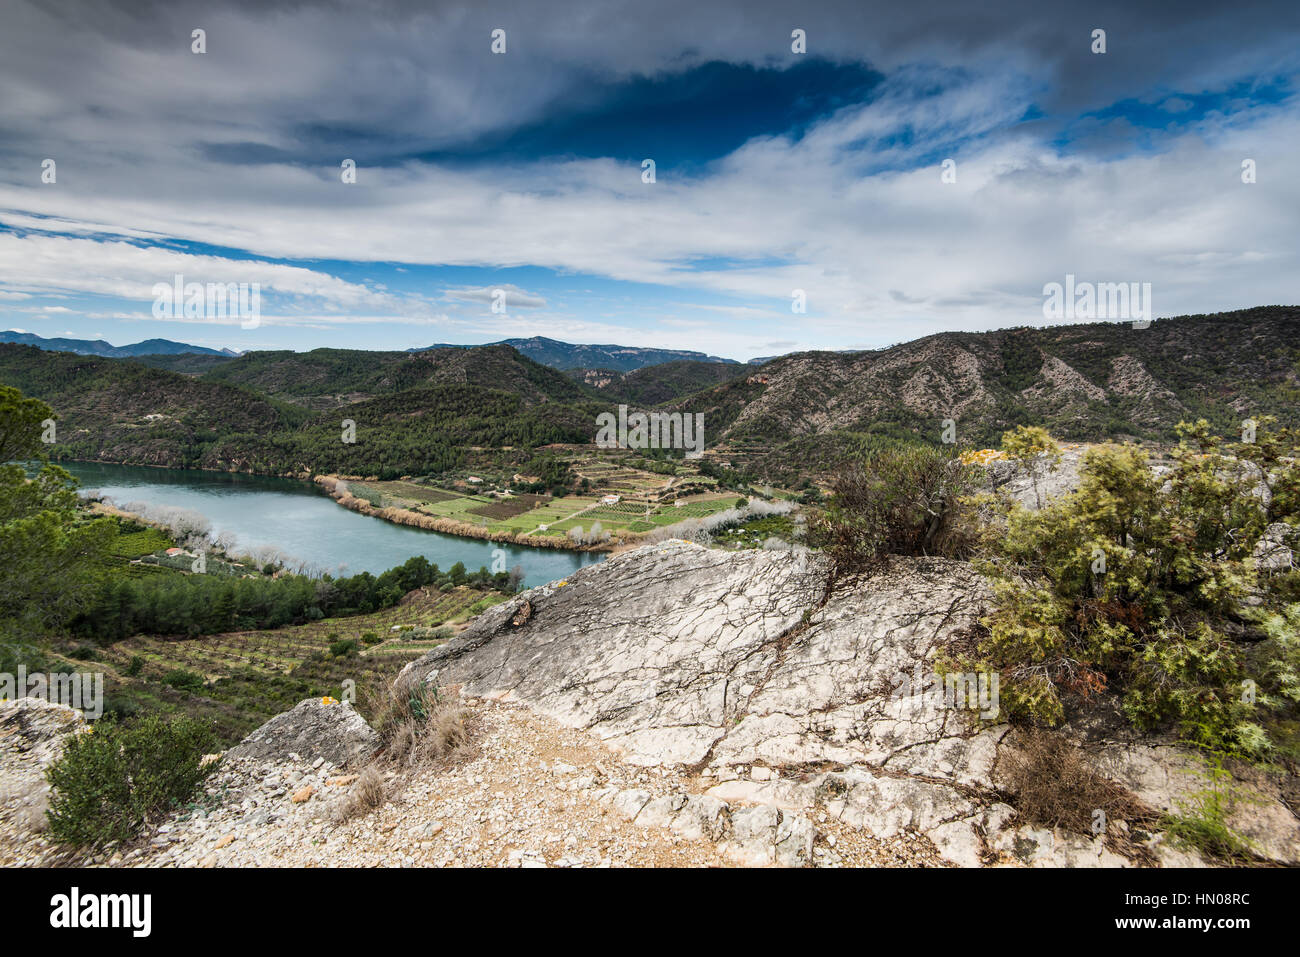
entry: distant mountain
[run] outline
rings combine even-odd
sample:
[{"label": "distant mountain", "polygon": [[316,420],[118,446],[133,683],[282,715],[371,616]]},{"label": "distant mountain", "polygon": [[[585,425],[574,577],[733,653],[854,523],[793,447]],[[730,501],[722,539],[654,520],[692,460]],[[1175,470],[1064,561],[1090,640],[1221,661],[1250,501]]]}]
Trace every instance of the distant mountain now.
[{"label": "distant mountain", "polygon": [[[739,364],[734,360],[711,356],[696,351],[634,347],[615,345],[573,344],[542,337],[506,339],[490,345],[507,345],[536,362],[563,371],[574,369],[598,369],[626,372],[676,360],[689,360],[714,363]],[[472,348],[468,346],[437,344],[426,348],[409,350],[415,352],[436,349]]]},{"label": "distant mountain", "polygon": [[[576,369],[604,369],[625,373],[665,363],[682,360],[714,364],[740,365],[735,360],[711,356],[696,351],[604,345],[573,344],[542,337],[508,339],[486,345],[511,347],[534,362],[561,371]],[[64,338],[46,338],[29,333],[6,331],[0,333],[0,343],[29,344],[45,350],[114,358],[192,355],[234,358],[242,354],[228,349],[215,349],[163,339],[152,339],[119,347],[102,340],[87,340]],[[169,363],[154,359],[149,364],[191,374],[211,368],[212,363]],[[436,350],[470,350],[484,348],[478,345],[437,344],[405,351],[409,353],[430,352]],[[364,350],[318,350],[298,355],[317,355],[329,352],[345,353]],[[278,353],[287,356],[295,353]]]},{"label": "distant mountain", "polygon": [[114,358],[130,358],[148,355],[173,355],[186,354],[233,356],[237,354],[229,350],[219,350],[157,338],[119,347],[102,340],[87,340],[63,338],[45,338],[34,334],[11,331],[0,332],[0,343],[10,343],[32,345],[47,351],[69,352],[81,355],[91,355]]},{"label": "distant mountain", "polygon": [[496,345],[403,352],[320,348],[307,352],[280,351],[253,351],[219,365],[202,376],[207,381],[220,382],[254,389],[273,398],[319,410],[431,385],[463,385],[514,393],[531,403],[554,402],[578,402],[591,397],[589,392],[559,371],[528,359],[508,345]]},{"label": "distant mountain", "polygon": [[603,399],[638,405],[655,405],[687,396],[746,374],[750,367],[738,363],[685,360],[674,360],[625,373],[606,369],[574,369],[566,371],[568,376],[596,390]]},{"label": "distant mountain", "polygon": [[[59,456],[143,464],[224,468],[279,474],[324,470],[353,474],[436,474],[484,454],[519,468],[543,445],[592,442],[597,415],[619,403],[702,414],[709,459],[764,484],[786,485],[825,474],[839,461],[884,444],[921,441],[937,444],[954,428],[957,448],[995,447],[1002,432],[1018,424],[1041,425],[1062,441],[1134,439],[1160,444],[1176,440],[1176,424],[1205,417],[1220,435],[1237,434],[1244,419],[1275,415],[1283,426],[1300,427],[1300,306],[1270,306],[1234,312],[1161,319],[1140,330],[1127,323],[1100,323],[935,335],[877,351],[793,353],[760,365],[676,360],[626,372],[596,367],[566,373],[534,361],[507,344],[400,352],[324,349],[307,352],[252,352],[201,371],[206,357],[193,356],[174,371],[131,361],[0,343],[0,381],[51,403],[59,417]],[[359,426],[356,445],[339,442],[339,423],[350,417]]]}]

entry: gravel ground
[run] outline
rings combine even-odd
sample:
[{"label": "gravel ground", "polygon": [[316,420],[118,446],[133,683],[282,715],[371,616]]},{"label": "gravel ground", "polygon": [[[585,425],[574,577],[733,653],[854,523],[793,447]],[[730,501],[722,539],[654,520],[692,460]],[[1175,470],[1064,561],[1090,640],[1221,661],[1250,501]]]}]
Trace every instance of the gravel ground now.
[{"label": "gravel ground", "polygon": [[[473,698],[464,705],[472,742],[462,756],[448,765],[387,774],[388,802],[377,809],[334,824],[335,811],[355,785],[355,777],[323,761],[227,759],[208,782],[206,796],[130,848],[88,857],[66,858],[35,833],[0,835],[0,864],[38,865],[62,863],[146,867],[340,866],[489,867],[733,867],[735,859],[707,837],[678,834],[666,827],[634,824],[620,812],[616,796],[631,789],[658,797],[701,794],[713,781],[671,771],[627,766],[587,733],[564,728],[522,706]],[[941,866],[932,844],[915,833],[881,842],[814,811],[811,862],[818,866]]]}]

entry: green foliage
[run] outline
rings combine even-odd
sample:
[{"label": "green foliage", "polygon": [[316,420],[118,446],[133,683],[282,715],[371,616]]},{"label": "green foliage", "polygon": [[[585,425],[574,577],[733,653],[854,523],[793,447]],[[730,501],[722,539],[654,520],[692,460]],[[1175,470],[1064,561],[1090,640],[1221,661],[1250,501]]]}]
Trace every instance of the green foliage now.
[{"label": "green foliage", "polygon": [[537,476],[537,481],[520,486],[524,492],[541,493],[556,489],[560,490],[560,494],[574,485],[575,478],[567,461],[563,458],[552,453],[544,453],[533,458],[526,463],[521,470],[523,474]]},{"label": "green foliage", "polygon": [[1277,695],[1289,702],[1300,703],[1300,603],[1291,603],[1278,612],[1265,618],[1261,625],[1268,639],[1266,646],[1267,674],[1276,690]]},{"label": "green foliage", "polygon": [[[675,360],[641,368],[621,375],[616,372],[605,373],[611,381],[594,392],[604,400],[625,403],[633,406],[646,407],[669,402],[747,374],[752,371],[752,367],[745,364],[713,362],[694,360]],[[575,379],[586,374],[585,370],[570,370],[569,375]]]},{"label": "green foliage", "polygon": [[346,639],[333,642],[329,645],[329,653],[331,657],[340,658],[355,654],[359,650],[360,646],[359,642],[353,639]]},{"label": "green foliage", "polygon": [[[131,362],[47,351],[0,343],[0,379],[58,406],[67,424],[50,454],[59,457],[278,474],[309,470],[394,478],[411,472],[442,473],[463,466],[467,447],[535,449],[546,444],[591,441],[594,418],[585,390],[559,372],[533,363],[507,347],[467,350],[436,350],[418,354],[319,349],[309,354],[255,353],[223,363],[200,379]],[[320,397],[328,408],[337,393],[359,393],[371,397],[321,412]],[[355,443],[341,443],[340,421],[348,417],[358,423]],[[141,419],[161,408],[176,411],[141,428]]]},{"label": "green foliage", "polygon": [[[1213,749],[1256,756],[1270,747],[1254,700],[1242,691],[1249,676],[1240,636],[1243,601],[1258,585],[1249,552],[1268,521],[1297,517],[1289,500],[1295,443],[1288,430],[1258,434],[1262,448],[1222,447],[1203,421],[1181,429],[1184,438],[1164,475],[1154,472],[1143,450],[1128,445],[1092,448],[1083,461],[1079,489],[1034,511],[1015,506],[985,568],[995,581],[996,606],[977,657],[1002,671],[1002,703],[1013,717],[1053,725],[1065,718],[1068,704],[1112,687],[1121,694],[1125,714],[1142,730],[1174,725],[1185,740]],[[1260,679],[1269,688],[1293,688],[1295,653],[1286,615],[1272,617],[1276,666]],[[1269,503],[1258,494],[1261,480],[1280,490]],[[1024,430],[1020,450],[1043,444]]]},{"label": "green foliage", "polygon": [[50,836],[62,843],[95,846],[126,840],[136,835],[146,822],[151,822],[190,799],[204,778],[216,768],[216,761],[204,766],[201,759],[214,748],[214,737],[208,725],[183,716],[171,721],[154,714],[127,726],[104,720],[95,725],[92,732],[72,735],[62,756],[45,771],[51,790],[48,814]]},{"label": "green foliage", "polygon": [[184,669],[171,669],[164,674],[162,680],[167,685],[190,694],[199,694],[205,689],[205,681],[203,676]]},{"label": "green foliage", "polygon": [[8,386],[0,386],[0,463],[44,457],[44,450],[42,442],[42,422],[54,418],[52,408],[39,400],[25,397],[18,389]]},{"label": "green foliage", "polygon": [[177,574],[129,578],[107,578],[100,582],[70,626],[73,632],[107,643],[138,634],[195,636],[242,629],[271,628],[392,607],[411,590],[431,585],[471,584],[504,590],[509,587],[509,573],[492,575],[483,570],[468,574],[462,562],[444,574],[422,556],[414,556],[402,565],[376,576],[366,572],[351,577],[316,579],[301,575],[282,575],[275,578]]},{"label": "green foliage", "polygon": [[1233,786],[1231,774],[1223,767],[1221,756],[1212,752],[1200,760],[1209,785],[1193,792],[1187,797],[1177,801],[1177,811],[1162,818],[1161,825],[1171,836],[1177,846],[1197,851],[1210,857],[1228,861],[1248,860],[1252,851],[1251,843],[1232,830],[1226,822],[1235,803],[1242,799]]},{"label": "green foliage", "polygon": [[1002,449],[1030,475],[1037,503],[1041,507],[1042,501],[1039,483],[1045,470],[1055,470],[1062,458],[1060,447],[1043,427],[1022,425],[1002,435]]},{"label": "green foliage", "polygon": [[1043,355],[1031,340],[1033,333],[1019,332],[1009,332],[1004,334],[1000,350],[1002,362],[1003,384],[1009,391],[1019,392],[1033,385],[1037,378],[1043,363]]},{"label": "green foliage", "polygon": [[718,545],[752,548],[761,546],[768,538],[777,538],[787,542],[794,541],[796,526],[788,515],[773,515],[752,517],[738,523],[716,529],[713,535],[713,544]]},{"label": "green foliage", "polygon": [[[103,565],[113,549],[118,526],[112,519],[88,519],[80,512],[75,480],[63,469],[46,463],[31,479],[22,465],[0,464],[0,634],[11,640],[33,639],[57,630],[84,607],[103,575]],[[46,404],[25,398],[15,389],[0,386],[0,462],[5,455],[34,455],[40,452],[39,422],[54,415]]]},{"label": "green foliage", "polygon": [[363,500],[375,508],[384,508],[384,500],[382,495],[379,491],[354,484],[349,487],[350,493],[354,496]]}]

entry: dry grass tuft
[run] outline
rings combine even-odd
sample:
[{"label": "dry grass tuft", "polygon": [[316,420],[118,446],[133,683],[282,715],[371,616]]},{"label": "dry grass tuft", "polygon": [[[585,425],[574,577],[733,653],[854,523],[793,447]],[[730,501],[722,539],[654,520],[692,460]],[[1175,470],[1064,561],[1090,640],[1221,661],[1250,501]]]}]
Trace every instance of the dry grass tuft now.
[{"label": "dry grass tuft", "polygon": [[466,713],[456,701],[411,674],[386,686],[370,685],[362,689],[362,707],[381,737],[381,746],[334,813],[335,824],[381,807],[388,800],[390,788],[387,782],[395,773],[404,774],[445,767],[468,757],[472,751],[470,729],[467,724]]},{"label": "dry grass tuft", "polygon": [[378,727],[384,741],[383,758],[390,766],[407,769],[446,765],[458,759],[467,749],[469,738],[463,708],[417,678],[407,676],[393,683],[387,707],[380,719]]},{"label": "dry grass tuft", "polygon": [[334,823],[340,824],[357,816],[366,814],[377,809],[387,803],[388,791],[383,774],[372,764],[363,769],[343,800],[336,805],[332,813]]}]

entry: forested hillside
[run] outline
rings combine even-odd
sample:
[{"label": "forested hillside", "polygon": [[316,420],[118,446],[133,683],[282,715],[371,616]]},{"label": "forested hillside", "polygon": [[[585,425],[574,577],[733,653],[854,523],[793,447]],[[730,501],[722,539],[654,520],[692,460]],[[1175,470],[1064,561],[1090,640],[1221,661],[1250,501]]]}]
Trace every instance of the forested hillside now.
[{"label": "forested hillside", "polygon": [[851,451],[898,440],[942,441],[945,420],[952,420],[957,445],[987,447],[1014,425],[1042,425],[1061,438],[1078,441],[1118,438],[1169,442],[1179,421],[1205,418],[1224,434],[1240,430],[1243,419],[1272,413],[1284,424],[1297,424],[1300,395],[1300,308],[1274,306],[1229,313],[1158,320],[1142,330],[1127,323],[1103,323],[971,333],[944,333],[878,351],[851,353],[803,353],[779,358],[716,388],[672,404],[674,408],[704,413],[710,428],[710,446],[723,446],[726,458],[776,477],[802,465],[823,468]]},{"label": "forested hillside", "polygon": [[594,389],[606,400],[641,405],[656,405],[684,397],[750,373],[752,367],[731,363],[675,360],[625,373],[606,369],[574,369],[567,372],[570,377]]},{"label": "forested hillside", "polygon": [[[57,431],[51,454],[60,458],[279,474],[332,471],[386,476],[412,472],[440,472],[458,465],[467,447],[529,449],[556,442],[588,442],[597,409],[552,401],[552,394],[582,399],[583,389],[559,374],[497,347],[446,362],[429,362],[402,354],[376,354],[401,357],[395,368],[420,372],[418,387],[397,391],[390,380],[366,368],[364,351],[327,356],[324,364],[369,381],[380,393],[318,411],[213,377],[198,378],[124,361],[41,351],[31,347],[0,345],[0,381],[48,403],[56,410]],[[284,353],[267,362],[254,353],[252,369],[275,374],[280,397],[291,395],[294,389],[313,390],[323,363],[319,356]],[[460,381],[469,378],[501,384],[497,388]]]},{"label": "forested hillside", "polygon": [[380,352],[360,350],[319,349],[304,353],[288,351],[251,352],[206,372],[205,380],[247,386],[274,397],[318,408],[330,408],[364,399],[429,385],[456,384],[517,393],[533,401],[580,401],[588,394],[563,374],[526,358],[507,346],[485,346],[469,349],[445,349],[416,352]]},{"label": "forested hillside", "polygon": [[[1232,313],[1158,320],[1147,328],[1111,323],[942,334],[881,350],[853,353],[801,353],[756,366],[678,360],[628,373],[598,370],[562,374],[502,345],[405,353],[323,349],[306,353],[258,352],[224,361],[197,376],[191,362],[168,362],[188,375],[127,360],[87,357],[0,344],[0,381],[50,403],[59,414],[55,457],[272,473],[435,474],[463,466],[467,449],[511,449],[522,454],[547,444],[593,442],[597,414],[621,403],[702,414],[712,462],[750,479],[790,484],[824,473],[843,458],[886,443],[941,442],[949,419],[957,446],[986,447],[1015,425],[1041,425],[1065,440],[1133,439],[1161,443],[1172,441],[1177,422],[1204,418],[1223,434],[1240,430],[1243,419],[1272,414],[1283,424],[1296,424],[1300,412],[1300,308],[1274,306]],[[345,419],[355,424],[355,442],[344,441]]]}]

